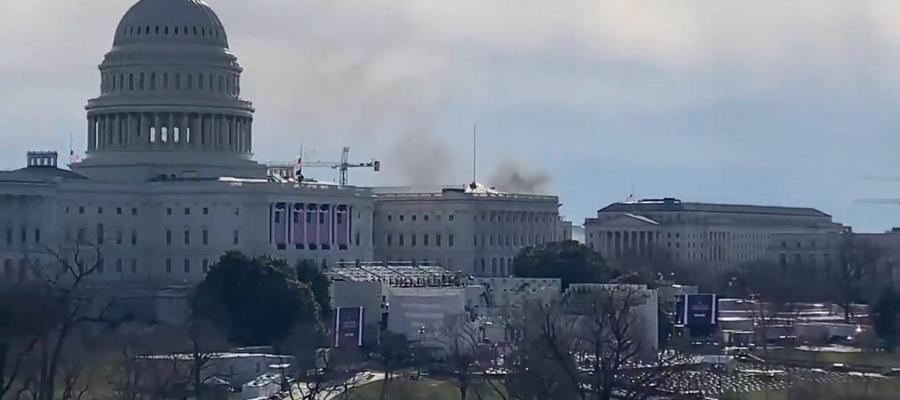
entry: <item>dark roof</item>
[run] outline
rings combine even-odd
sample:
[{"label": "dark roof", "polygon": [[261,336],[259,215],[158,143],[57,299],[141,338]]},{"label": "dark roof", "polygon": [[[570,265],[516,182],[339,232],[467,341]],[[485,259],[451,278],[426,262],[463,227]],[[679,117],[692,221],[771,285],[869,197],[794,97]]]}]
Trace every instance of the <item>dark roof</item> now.
[{"label": "dark roof", "polygon": [[65,170],[54,167],[41,167],[28,167],[10,171],[0,171],[0,181],[15,182],[50,182],[54,181],[58,178],[65,180],[73,179],[76,180],[85,180],[89,178],[69,170]]},{"label": "dark roof", "polygon": [[625,212],[629,213],[652,212],[696,212],[719,213],[776,215],[789,216],[822,217],[831,217],[830,215],[813,208],[769,206],[702,203],[682,202],[676,199],[662,199],[660,200],[644,200],[633,203],[613,203],[603,208],[599,212]]}]

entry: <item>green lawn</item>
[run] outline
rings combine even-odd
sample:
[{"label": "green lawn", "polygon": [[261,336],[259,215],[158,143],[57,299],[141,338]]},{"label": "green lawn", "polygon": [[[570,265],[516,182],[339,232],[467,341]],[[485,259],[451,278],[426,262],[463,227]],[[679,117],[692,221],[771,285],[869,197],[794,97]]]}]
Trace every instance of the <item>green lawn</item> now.
[{"label": "green lawn", "polygon": [[[421,399],[432,400],[459,400],[459,392],[457,388],[452,382],[428,379],[418,380],[413,380],[403,377],[399,377],[392,380],[388,386],[386,398],[392,400],[417,400]],[[340,400],[378,400],[383,382],[379,381],[361,386],[347,395],[342,396]],[[492,388],[483,385],[478,388],[481,394],[481,400],[501,400],[494,392]],[[475,400],[477,397],[471,388],[467,399]]]}]

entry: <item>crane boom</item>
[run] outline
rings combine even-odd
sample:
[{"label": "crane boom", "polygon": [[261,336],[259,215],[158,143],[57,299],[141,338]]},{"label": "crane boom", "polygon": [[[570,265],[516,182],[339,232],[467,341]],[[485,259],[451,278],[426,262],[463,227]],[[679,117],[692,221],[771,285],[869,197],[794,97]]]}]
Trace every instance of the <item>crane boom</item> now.
[{"label": "crane boom", "polygon": [[338,162],[327,162],[323,161],[305,162],[300,159],[299,166],[301,168],[305,167],[316,168],[327,168],[334,169],[339,171],[339,186],[347,186],[349,183],[349,179],[348,175],[349,169],[356,168],[372,168],[376,173],[380,171],[381,162],[374,159],[368,162],[360,163],[349,163],[349,157],[350,147],[345,147],[342,149],[341,160]]}]

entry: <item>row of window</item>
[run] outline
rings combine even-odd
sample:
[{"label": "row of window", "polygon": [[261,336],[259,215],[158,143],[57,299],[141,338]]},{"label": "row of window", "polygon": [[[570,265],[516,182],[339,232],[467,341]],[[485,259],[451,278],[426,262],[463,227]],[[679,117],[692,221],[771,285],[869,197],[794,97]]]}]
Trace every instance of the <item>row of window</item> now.
[{"label": "row of window", "polygon": [[167,26],[159,27],[161,26],[133,26],[131,27],[123,27],[120,35],[127,36],[167,35],[180,35],[200,37],[218,38],[225,33],[216,28],[179,26],[175,26],[171,27]]},{"label": "row of window", "polygon": [[[190,258],[184,258],[182,265],[182,272],[187,275],[192,274],[192,263]],[[165,271],[168,275],[174,273],[173,260],[172,258],[166,258],[165,263]],[[209,272],[211,264],[209,260],[205,258],[201,260],[201,267],[200,271],[205,274]]]},{"label": "row of window", "polygon": [[231,75],[194,73],[171,73],[171,80],[168,72],[157,73],[153,72],[124,73],[104,72],[101,76],[101,93],[128,91],[167,91],[172,90],[179,91],[184,90],[193,91],[193,90],[225,93],[232,96],[240,96],[240,81],[237,75]]},{"label": "row of window", "polygon": [[509,276],[512,274],[513,264],[513,258],[495,258],[491,258],[490,267],[488,270],[487,259],[485,258],[476,259],[473,266],[476,275],[481,276],[489,276],[494,277]]},{"label": "row of window", "polygon": [[499,211],[501,212],[494,212],[477,214],[473,216],[473,221],[490,222],[499,222],[514,223],[535,223],[539,222],[548,223],[556,216],[552,213],[526,212],[525,211],[517,212]]},{"label": "row of window", "polygon": [[[106,236],[104,224],[98,224],[95,233],[95,240],[98,245],[106,244]],[[75,238],[80,243],[87,243],[88,239],[86,229],[82,227],[78,229]],[[192,234],[190,230],[183,230],[182,241],[184,245],[192,245]],[[116,245],[124,245],[124,234],[122,230],[117,230],[114,239]],[[209,230],[204,228],[201,232],[201,244],[205,246],[209,244]],[[165,233],[165,241],[166,245],[173,245],[174,241],[173,239],[174,235],[172,230],[168,229]],[[129,243],[133,246],[138,245],[138,235],[137,231],[131,231],[129,239]],[[240,239],[240,234],[239,230],[234,230],[232,234],[232,245],[239,245]],[[36,230],[35,234],[36,241],[39,242],[40,236],[40,231]],[[67,231],[66,236],[66,240],[73,240],[71,233]]]},{"label": "row of window", "polygon": [[[190,230],[184,230],[183,232],[182,241],[184,245],[188,246],[192,244],[192,235]],[[201,244],[205,246],[209,243],[209,229],[203,229],[201,233]],[[165,233],[165,241],[166,245],[173,245],[173,231],[169,228]],[[239,246],[240,238],[240,234],[239,230],[234,230],[232,233],[232,245]]]},{"label": "row of window", "polygon": [[511,247],[528,246],[541,245],[547,243],[548,239],[546,235],[542,235],[540,236],[536,234],[526,235],[483,235],[473,235],[473,245],[476,247],[492,246]]},{"label": "row of window", "polygon": [[[77,213],[80,215],[84,215],[86,212],[86,206],[77,206]],[[125,210],[121,207],[115,207],[115,215],[124,215]],[[104,215],[105,210],[104,207],[96,207],[96,215]],[[138,215],[138,208],[130,208],[130,214],[134,216]],[[65,214],[69,214],[73,211],[71,206],[67,206],[65,210]]]},{"label": "row of window", "polygon": [[[410,234],[408,243],[409,247],[415,247],[419,245],[423,247],[442,247],[444,244],[442,234],[436,234],[432,235],[428,234],[423,234],[420,236],[415,234]],[[407,236],[403,234],[399,234],[397,237],[397,247],[403,247],[407,245]],[[448,247],[455,247],[455,234],[448,234],[446,243]],[[394,244],[394,234],[386,234],[386,245],[391,248]],[[421,242],[417,239],[421,238]]]},{"label": "row of window", "polygon": [[[436,222],[442,222],[443,218],[441,214],[437,214],[432,217],[431,215],[427,214],[422,214],[420,219],[424,222],[428,222],[432,220],[432,219]],[[414,222],[419,220],[419,214],[409,214],[409,221]],[[407,216],[404,214],[398,214],[397,219],[401,222],[407,221]],[[450,213],[447,217],[448,221],[453,222],[455,219],[455,215]],[[394,216],[392,214],[388,214],[386,218],[388,222],[392,222],[394,220]]]},{"label": "row of window", "polygon": [[[186,207],[182,209],[183,215],[188,216],[192,215],[192,208]],[[124,215],[124,211],[123,207],[115,207],[115,215]],[[77,211],[79,215],[84,215],[86,212],[86,207],[82,206],[78,206]],[[104,215],[105,210],[104,207],[96,207],[96,215]],[[209,215],[211,210],[207,207],[202,207],[201,212],[202,215]],[[174,209],[170,207],[166,209],[166,215],[170,216],[174,214]],[[138,215],[138,208],[130,208],[130,214],[134,216]],[[235,208],[232,214],[236,216],[240,215],[240,208]],[[65,210],[66,214],[70,214],[72,211],[72,206],[67,206]]]},{"label": "row of window", "polygon": [[8,227],[5,229],[4,242],[7,246],[11,246],[17,242],[24,245],[29,243],[29,239],[32,239],[34,244],[41,244],[41,230],[38,228],[33,229],[33,231],[29,231],[26,227],[22,227],[16,232],[12,227]]}]

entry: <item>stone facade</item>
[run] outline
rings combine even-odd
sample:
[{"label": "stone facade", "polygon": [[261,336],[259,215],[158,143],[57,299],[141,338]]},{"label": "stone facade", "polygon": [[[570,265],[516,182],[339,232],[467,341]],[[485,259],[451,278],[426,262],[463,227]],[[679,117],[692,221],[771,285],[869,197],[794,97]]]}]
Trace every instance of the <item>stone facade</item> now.
[{"label": "stone facade", "polygon": [[708,265],[720,270],[726,270],[744,264],[763,260],[772,234],[778,233],[811,233],[840,232],[844,227],[832,221],[831,216],[815,209],[803,208],[697,203],[689,203],[670,198],[626,203],[614,203],[598,211],[597,217],[585,220],[585,240],[588,246],[612,260],[632,255],[642,256],[657,252],[667,254],[676,262]]},{"label": "stone facade", "polygon": [[376,188],[376,212],[374,218],[374,251],[376,259],[384,261],[398,261],[433,262],[448,269],[476,276],[511,276],[514,257],[524,248],[560,240],[559,199],[554,196],[527,195],[504,193],[478,186],[473,189],[470,185],[463,188],[447,188],[430,191],[404,188]]}]

